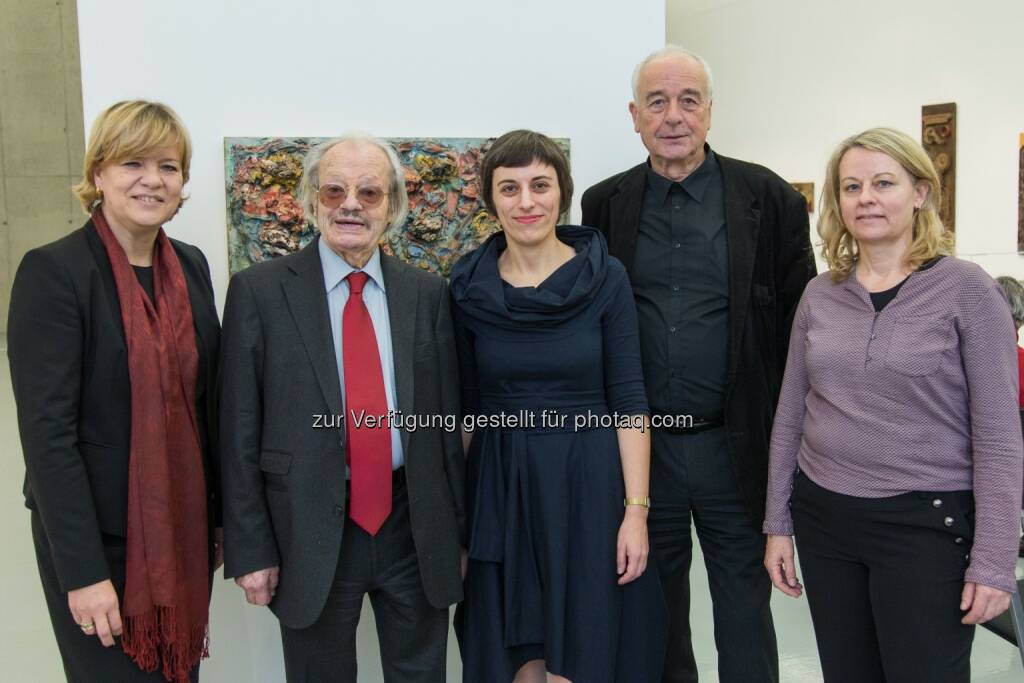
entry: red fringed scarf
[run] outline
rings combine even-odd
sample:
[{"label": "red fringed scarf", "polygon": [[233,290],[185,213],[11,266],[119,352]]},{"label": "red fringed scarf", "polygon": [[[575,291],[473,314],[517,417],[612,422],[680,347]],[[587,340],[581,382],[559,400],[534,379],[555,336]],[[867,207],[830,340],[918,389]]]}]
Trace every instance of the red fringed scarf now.
[{"label": "red fringed scarf", "polygon": [[208,654],[208,618],[209,574],[206,489],[195,410],[195,393],[198,359],[192,313],[184,273],[172,245],[162,229],[158,232],[153,255],[154,302],[145,294],[123,250],[107,224],[100,208],[91,217],[109,257],[118,293],[128,354],[131,407],[131,434],[128,488],[126,577],[124,602],[121,606],[123,625],[122,648],[142,670],[153,671],[161,664],[164,678],[175,683],[187,683],[189,670]]}]

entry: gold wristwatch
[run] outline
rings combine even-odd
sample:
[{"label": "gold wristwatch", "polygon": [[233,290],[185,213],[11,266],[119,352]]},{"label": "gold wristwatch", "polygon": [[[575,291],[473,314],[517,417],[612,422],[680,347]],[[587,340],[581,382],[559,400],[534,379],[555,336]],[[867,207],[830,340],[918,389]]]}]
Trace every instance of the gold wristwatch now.
[{"label": "gold wristwatch", "polygon": [[642,497],[624,498],[624,506],[639,506],[650,509],[650,498],[646,496]]}]

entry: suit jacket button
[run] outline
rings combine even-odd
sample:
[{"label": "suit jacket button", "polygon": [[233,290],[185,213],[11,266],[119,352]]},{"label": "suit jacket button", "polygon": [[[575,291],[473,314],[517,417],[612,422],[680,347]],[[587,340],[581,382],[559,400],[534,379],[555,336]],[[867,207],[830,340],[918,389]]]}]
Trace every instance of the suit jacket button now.
[{"label": "suit jacket button", "polygon": [[344,507],[340,505],[336,505],[338,506],[335,506],[334,511],[335,515],[340,516],[344,515]]}]

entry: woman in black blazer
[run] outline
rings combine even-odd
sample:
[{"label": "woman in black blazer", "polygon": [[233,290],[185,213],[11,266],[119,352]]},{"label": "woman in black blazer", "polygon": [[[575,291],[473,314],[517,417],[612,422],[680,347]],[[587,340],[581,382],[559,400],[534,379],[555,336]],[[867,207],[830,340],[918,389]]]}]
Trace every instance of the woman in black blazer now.
[{"label": "woman in black blazer", "polygon": [[219,563],[215,529],[220,526],[213,449],[216,443],[215,390],[219,329],[208,265],[198,248],[168,238],[161,227],[183,204],[182,187],[189,177],[190,140],[177,114],[162,104],[131,100],[113,105],[97,117],[90,136],[83,180],[74,189],[90,217],[84,227],[57,241],[29,252],[20,263],[12,290],[8,331],[9,359],[26,470],[25,492],[42,584],[68,681],[197,681],[199,659],[206,654],[210,576]]}]

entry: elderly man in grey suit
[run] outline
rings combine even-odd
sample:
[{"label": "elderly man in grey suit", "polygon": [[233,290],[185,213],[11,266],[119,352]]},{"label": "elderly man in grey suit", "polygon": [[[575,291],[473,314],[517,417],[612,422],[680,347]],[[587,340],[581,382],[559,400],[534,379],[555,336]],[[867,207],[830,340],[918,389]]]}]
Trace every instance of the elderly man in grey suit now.
[{"label": "elderly man in grey suit", "polygon": [[[221,447],[226,561],[225,575],[234,578],[252,605],[268,605],[280,621],[288,681],[356,683],[356,630],[364,595],[369,594],[375,613],[385,678],[388,683],[444,683],[449,606],[461,599],[460,545],[464,532],[464,457],[454,421],[458,413],[456,361],[445,280],[383,254],[377,245],[384,231],[402,224],[408,208],[403,171],[392,147],[369,137],[346,136],[316,146],[307,154],[300,193],[306,215],[315,219],[321,235],[298,253],[253,266],[231,279],[224,312],[221,409]],[[415,418],[422,429],[399,429]]]}]

